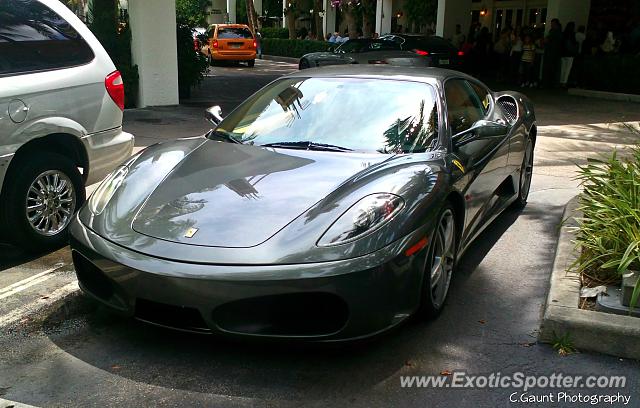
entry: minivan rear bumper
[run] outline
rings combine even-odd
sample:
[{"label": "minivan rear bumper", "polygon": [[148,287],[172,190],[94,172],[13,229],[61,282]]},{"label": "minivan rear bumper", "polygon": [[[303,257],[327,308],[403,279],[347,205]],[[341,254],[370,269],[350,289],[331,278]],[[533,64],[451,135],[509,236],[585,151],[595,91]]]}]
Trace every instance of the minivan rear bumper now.
[{"label": "minivan rear bumper", "polygon": [[120,164],[130,157],[133,151],[135,137],[131,134],[123,131],[121,126],[110,130],[94,133],[81,138],[87,152],[89,167],[88,174],[86,178],[86,186],[102,180],[108,174]]}]

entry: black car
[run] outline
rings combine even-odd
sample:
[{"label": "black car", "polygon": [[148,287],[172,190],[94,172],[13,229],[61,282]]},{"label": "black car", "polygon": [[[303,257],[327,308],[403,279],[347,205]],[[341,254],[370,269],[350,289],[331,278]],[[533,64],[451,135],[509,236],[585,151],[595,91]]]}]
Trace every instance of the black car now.
[{"label": "black car", "polygon": [[429,66],[460,70],[463,66],[464,60],[464,52],[459,50],[446,40],[441,37],[433,35],[429,36],[412,34],[390,34],[380,38],[393,41],[400,44],[402,50],[410,51],[429,59]]}]

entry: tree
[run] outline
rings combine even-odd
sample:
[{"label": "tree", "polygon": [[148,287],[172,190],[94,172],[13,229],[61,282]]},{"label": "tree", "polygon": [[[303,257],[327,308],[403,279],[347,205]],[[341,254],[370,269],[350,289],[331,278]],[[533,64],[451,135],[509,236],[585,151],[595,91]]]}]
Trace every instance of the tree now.
[{"label": "tree", "polygon": [[357,38],[358,34],[356,16],[358,12],[358,8],[359,4],[356,0],[331,0],[332,7],[337,7],[344,15],[347,25],[348,30],[349,38]]},{"label": "tree", "polygon": [[404,7],[409,23],[409,24],[414,26],[413,30],[419,32],[424,25],[431,23],[436,20],[437,8],[437,0],[405,0]]},{"label": "tree", "polygon": [[246,8],[248,24],[252,33],[256,33],[260,29],[260,25],[259,21],[253,0],[246,0]]},{"label": "tree", "polygon": [[295,0],[288,0],[287,6],[283,10],[287,27],[289,31],[289,39],[296,39],[296,33],[295,22],[297,17],[299,13],[298,5]]},{"label": "tree", "polygon": [[90,22],[89,27],[111,57],[113,58],[116,50],[118,19],[118,7],[117,0],[94,0],[91,5],[90,10]]},{"label": "tree", "polygon": [[325,34],[323,28],[322,19],[319,14],[324,11],[324,6],[323,8],[324,0],[314,0],[313,15],[314,20],[315,24],[316,34],[318,40],[323,40]]},{"label": "tree", "polygon": [[207,27],[206,8],[211,4],[209,0],[176,0],[176,22],[179,24],[184,24],[190,27]]}]

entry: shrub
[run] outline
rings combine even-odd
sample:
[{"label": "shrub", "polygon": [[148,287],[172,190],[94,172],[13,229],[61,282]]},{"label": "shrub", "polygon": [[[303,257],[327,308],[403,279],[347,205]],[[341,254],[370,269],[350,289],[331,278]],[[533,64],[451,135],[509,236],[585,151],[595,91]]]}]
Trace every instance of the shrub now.
[{"label": "shrub", "polygon": [[204,79],[204,75],[207,71],[207,61],[206,57],[193,49],[193,37],[191,33],[191,27],[179,23],[176,27],[176,38],[178,45],[178,89],[181,98],[187,98],[191,96],[191,87],[198,84]]},{"label": "shrub", "polygon": [[287,28],[277,27],[265,27],[260,30],[263,39],[266,38],[273,38],[288,39],[289,35],[289,31]]},{"label": "shrub", "polygon": [[621,275],[630,270],[640,271],[640,145],[632,149],[628,158],[619,158],[616,150],[605,160],[590,159],[586,166],[580,166],[578,178],[581,180],[584,190],[579,197],[579,208],[583,213],[583,217],[577,221],[579,225],[576,238],[576,244],[580,253],[575,265],[580,273],[605,282],[618,281]]},{"label": "shrub", "polygon": [[262,42],[262,50],[263,54],[268,55],[290,57],[299,58],[308,53],[326,51],[331,48],[331,44],[323,41],[303,40],[297,40],[273,38],[265,38]]}]

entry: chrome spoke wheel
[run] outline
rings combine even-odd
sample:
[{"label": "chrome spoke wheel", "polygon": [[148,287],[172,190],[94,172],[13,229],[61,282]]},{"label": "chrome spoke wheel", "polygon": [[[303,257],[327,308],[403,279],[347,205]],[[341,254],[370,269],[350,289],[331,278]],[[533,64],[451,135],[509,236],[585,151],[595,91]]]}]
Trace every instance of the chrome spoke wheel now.
[{"label": "chrome spoke wheel", "polygon": [[428,270],[430,273],[430,281],[431,299],[435,308],[439,308],[443,303],[446,297],[450,283],[455,259],[455,223],[452,211],[447,209],[442,216],[432,239],[432,245],[431,264]]},{"label": "chrome spoke wheel", "polygon": [[70,222],[75,211],[76,199],[76,194],[72,182],[67,175],[58,170],[49,170],[38,175],[28,188],[25,205],[25,211],[26,217],[31,227],[39,234],[46,236],[52,236],[57,234],[64,230]]},{"label": "chrome spoke wheel", "polygon": [[532,178],[533,168],[533,146],[531,141],[529,139],[525,150],[525,154],[521,169],[520,180],[520,198],[525,201],[528,196]]}]

